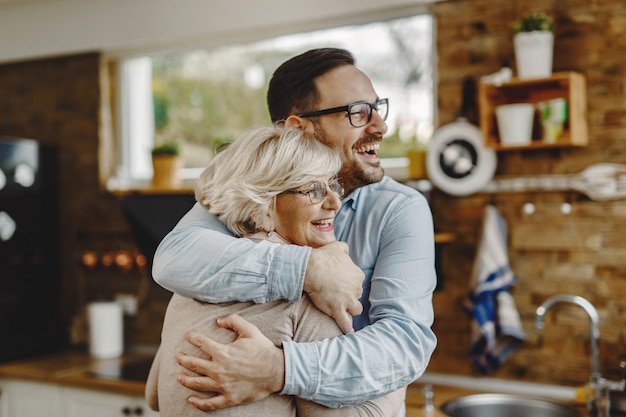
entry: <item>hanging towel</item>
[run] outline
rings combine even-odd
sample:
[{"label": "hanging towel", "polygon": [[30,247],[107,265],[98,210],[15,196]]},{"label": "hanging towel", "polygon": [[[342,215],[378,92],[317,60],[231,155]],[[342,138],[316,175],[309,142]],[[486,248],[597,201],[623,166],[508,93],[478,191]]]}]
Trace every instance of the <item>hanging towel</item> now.
[{"label": "hanging towel", "polygon": [[483,229],[474,263],[471,280],[472,286],[470,293],[466,300],[465,306],[472,317],[472,328],[470,354],[474,365],[482,374],[488,374],[499,368],[514,351],[522,345],[525,337],[520,318],[514,300],[509,291],[516,281],[516,276],[510,268],[507,253],[507,236],[506,223],[496,208],[490,205],[485,210]]}]

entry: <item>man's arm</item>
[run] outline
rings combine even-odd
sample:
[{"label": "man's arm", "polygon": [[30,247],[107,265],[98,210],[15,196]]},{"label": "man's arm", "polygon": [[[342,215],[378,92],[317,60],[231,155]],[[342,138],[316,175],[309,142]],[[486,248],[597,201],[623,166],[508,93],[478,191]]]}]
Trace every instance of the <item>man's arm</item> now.
[{"label": "man's arm", "polygon": [[[296,301],[302,293],[304,276],[310,248],[291,245],[278,245],[265,242],[255,243],[249,240],[235,238],[220,221],[197,202],[159,245],[155,253],[152,271],[155,281],[166,289],[181,295],[213,303],[232,301],[251,301],[262,303],[283,298]],[[289,280],[279,279],[282,272],[288,274]],[[245,262],[238,258],[245,255]]]},{"label": "man's arm", "polygon": [[[363,272],[350,260],[346,244],[337,242],[318,249],[293,245],[283,245],[266,242],[255,243],[247,239],[236,239],[217,218],[203,207],[196,203],[159,245],[154,256],[152,273],[156,283],[177,294],[213,303],[236,301],[250,301],[261,303],[282,299],[294,301],[300,298],[303,290],[309,294],[318,308],[335,319],[344,332],[352,331],[351,314],[358,314],[363,310],[359,300],[362,290]],[[342,276],[341,284],[337,284],[336,276]]]},{"label": "man's arm", "polygon": [[[355,333],[321,341],[306,343],[284,342],[284,366],[280,361],[280,349],[272,346],[273,351],[266,354],[275,360],[262,363],[247,362],[246,370],[229,374],[244,357],[258,355],[257,350],[236,349],[237,355],[226,355],[239,344],[239,339],[228,345],[213,345],[231,359],[227,362],[202,363],[198,358],[185,357],[179,364],[202,375],[211,376],[183,377],[179,380],[186,387],[200,391],[217,391],[224,394],[231,390],[254,390],[254,383],[272,384],[277,381],[268,369],[285,369],[285,384],[281,392],[310,400],[331,407],[358,404],[398,389],[417,379],[424,372],[436,344],[436,338],[430,327],[433,321],[432,295],[436,282],[434,266],[434,238],[431,213],[426,200],[421,197],[413,197],[408,203],[396,208],[384,225],[368,224],[368,229],[382,226],[380,253],[373,272],[368,300],[371,325]],[[218,385],[226,374],[230,381],[236,380],[238,384],[228,387]],[[200,408],[206,405],[199,398],[196,407]],[[200,338],[189,341],[200,347]],[[258,346],[263,342],[259,340],[247,346]],[[250,381],[253,373],[255,382]]]},{"label": "man's arm", "polygon": [[[380,218],[371,212],[365,213],[367,219],[359,219],[359,226],[373,231],[369,237],[380,236],[379,252],[371,279],[366,308],[371,324],[356,332],[333,339],[303,344],[288,342],[283,343],[285,359],[285,386],[281,393],[308,399],[332,407],[356,404],[393,391],[414,381],[424,372],[436,345],[436,338],[430,327],[434,319],[432,296],[436,283],[434,263],[434,236],[431,211],[422,195],[416,195],[401,203],[395,201],[389,204],[398,204]],[[347,241],[352,249],[354,242]],[[374,232],[378,226],[380,233]]]}]

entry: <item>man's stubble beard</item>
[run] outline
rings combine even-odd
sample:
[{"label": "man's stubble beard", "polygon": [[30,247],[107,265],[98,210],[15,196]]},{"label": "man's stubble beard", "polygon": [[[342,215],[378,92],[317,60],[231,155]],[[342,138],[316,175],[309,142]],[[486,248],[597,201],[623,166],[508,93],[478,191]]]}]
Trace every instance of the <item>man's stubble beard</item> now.
[{"label": "man's stubble beard", "polygon": [[[379,162],[377,167],[369,165],[364,168],[364,164],[354,152],[350,148],[348,156],[344,152],[344,148],[337,149],[339,150],[342,162],[342,166],[338,174],[338,176],[347,194],[359,187],[378,182],[382,180],[384,173],[383,169]],[[334,143],[327,140],[328,135],[318,122],[316,124],[314,134],[315,138],[323,143],[336,148]],[[366,172],[369,167],[371,172]]]},{"label": "man's stubble beard", "polygon": [[367,171],[365,170],[359,160],[352,159],[348,161],[343,161],[343,164],[338,175],[344,188],[346,189],[346,194],[357,188],[381,181],[384,174],[384,170],[380,165],[377,167],[369,167],[373,169]]}]

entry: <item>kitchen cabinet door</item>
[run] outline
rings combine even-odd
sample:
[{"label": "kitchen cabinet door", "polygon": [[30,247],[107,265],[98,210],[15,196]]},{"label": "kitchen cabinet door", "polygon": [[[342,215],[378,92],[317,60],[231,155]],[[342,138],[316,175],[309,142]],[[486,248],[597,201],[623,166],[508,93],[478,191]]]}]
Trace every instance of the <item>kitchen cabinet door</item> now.
[{"label": "kitchen cabinet door", "polygon": [[61,392],[59,387],[54,385],[48,384],[25,382],[13,380],[0,380],[0,417],[64,417],[63,406],[61,400]]},{"label": "kitchen cabinet door", "polygon": [[94,391],[66,388],[63,389],[64,405],[65,412],[64,416],[69,417],[104,417],[159,416],[159,414],[150,410],[143,398],[106,393]]}]

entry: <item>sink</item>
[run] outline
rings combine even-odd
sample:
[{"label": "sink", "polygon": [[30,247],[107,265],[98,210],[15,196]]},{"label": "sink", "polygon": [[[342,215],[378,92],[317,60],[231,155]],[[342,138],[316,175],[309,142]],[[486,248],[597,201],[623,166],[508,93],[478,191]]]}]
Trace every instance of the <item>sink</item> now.
[{"label": "sink", "polygon": [[554,401],[518,395],[493,393],[477,394],[463,396],[449,401],[445,403],[441,406],[441,410],[446,414],[452,417],[582,417],[582,414],[574,407]]}]

